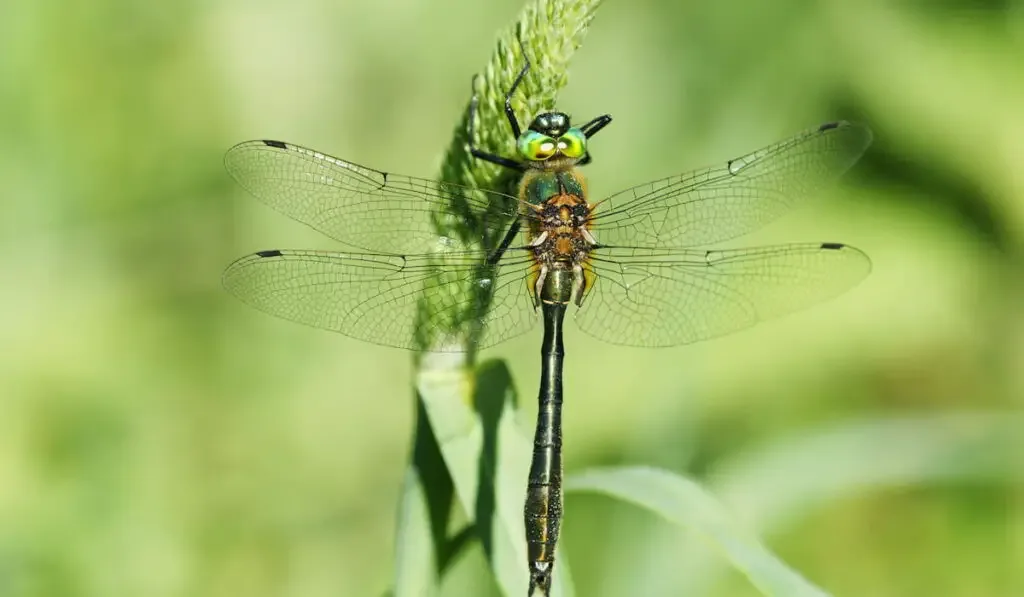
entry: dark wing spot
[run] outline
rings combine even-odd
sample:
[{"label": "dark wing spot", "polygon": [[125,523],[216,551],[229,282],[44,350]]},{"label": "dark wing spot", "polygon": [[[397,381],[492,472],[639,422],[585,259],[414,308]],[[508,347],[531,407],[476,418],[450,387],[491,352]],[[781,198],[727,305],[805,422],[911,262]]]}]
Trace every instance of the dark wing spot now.
[{"label": "dark wing spot", "polygon": [[259,257],[264,258],[278,257],[282,256],[282,252],[279,250],[263,250],[265,251],[260,251],[256,253]]},{"label": "dark wing spot", "polygon": [[263,143],[268,146],[273,147],[280,149],[287,149],[286,143],[280,141],[272,140],[263,140]]},{"label": "dark wing spot", "polygon": [[820,125],[818,130],[821,132],[840,127],[841,121],[834,121],[836,122],[831,122]]},{"label": "dark wing spot", "polygon": [[825,250],[839,250],[844,249],[846,245],[839,243],[822,243],[821,248]]}]

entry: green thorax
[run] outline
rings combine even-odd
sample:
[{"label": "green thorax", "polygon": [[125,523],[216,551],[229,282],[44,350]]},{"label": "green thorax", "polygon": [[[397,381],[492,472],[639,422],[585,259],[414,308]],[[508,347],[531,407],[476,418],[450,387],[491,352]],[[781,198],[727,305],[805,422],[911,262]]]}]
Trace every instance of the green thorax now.
[{"label": "green thorax", "polygon": [[522,200],[534,205],[541,205],[553,197],[560,195],[571,195],[585,200],[586,194],[586,183],[581,173],[576,168],[564,170],[543,170],[539,169],[529,170],[523,177],[520,187],[520,196]]}]

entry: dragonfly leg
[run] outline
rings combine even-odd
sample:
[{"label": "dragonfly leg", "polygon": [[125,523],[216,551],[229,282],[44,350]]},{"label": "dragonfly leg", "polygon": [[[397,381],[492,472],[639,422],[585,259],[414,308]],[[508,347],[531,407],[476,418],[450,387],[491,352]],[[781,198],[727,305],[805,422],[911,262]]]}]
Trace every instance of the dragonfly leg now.
[{"label": "dragonfly leg", "polygon": [[529,247],[536,247],[540,245],[547,240],[548,236],[548,231],[544,231],[538,236],[529,243]]},{"label": "dragonfly leg", "polygon": [[[477,76],[474,76],[472,85],[473,89],[473,94],[471,100],[467,124],[467,135],[470,152],[474,157],[505,167],[521,172],[526,172],[526,166],[518,161],[508,158],[480,150],[475,146],[474,128],[478,103],[478,97],[475,91]],[[513,127],[518,128],[517,122]],[[510,118],[514,118],[514,113]]]},{"label": "dragonfly leg", "polygon": [[597,117],[579,127],[586,137],[589,139],[606,126],[612,121],[612,117],[608,114]]},{"label": "dragonfly leg", "polygon": [[[597,117],[579,127],[588,140],[612,121],[612,117],[608,114]],[[592,162],[592,157],[589,150],[578,163],[578,165],[586,165]]]},{"label": "dragonfly leg", "polygon": [[531,63],[526,55],[526,50],[521,38],[517,36],[524,62],[524,64],[513,83],[511,87],[505,95],[504,110],[513,132],[513,135],[517,141],[521,134],[521,129],[511,104],[511,99],[516,90],[531,67]]},{"label": "dragonfly leg", "polygon": [[488,256],[486,262],[489,265],[494,265],[498,263],[509,247],[514,240],[520,229],[521,225],[519,220],[517,219],[512,224],[507,231],[505,236],[495,251]]}]

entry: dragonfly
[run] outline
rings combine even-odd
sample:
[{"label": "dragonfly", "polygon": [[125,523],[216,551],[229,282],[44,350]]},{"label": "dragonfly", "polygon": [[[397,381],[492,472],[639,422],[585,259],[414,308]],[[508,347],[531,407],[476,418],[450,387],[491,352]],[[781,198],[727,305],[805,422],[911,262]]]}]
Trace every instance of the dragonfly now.
[{"label": "dragonfly", "polygon": [[562,515],[562,412],[563,322],[570,307],[579,329],[601,340],[625,346],[671,347],[725,335],[834,297],[857,285],[871,270],[871,260],[857,248],[838,242],[806,242],[744,248],[706,247],[750,233],[817,195],[857,161],[873,139],[869,127],[845,121],[826,123],[782,141],[709,167],[642,184],[591,203],[580,167],[592,161],[588,142],[613,120],[606,114],[576,126],[565,112],[541,112],[522,130],[510,101],[532,65],[524,55],[524,64],[505,96],[505,114],[517,147],[515,158],[489,153],[475,145],[476,93],[471,98],[467,125],[468,149],[474,158],[510,169],[521,177],[517,195],[379,171],[305,147],[276,140],[249,140],[229,149],[224,160],[228,171],[250,193],[274,209],[350,247],[352,251],[272,249],[242,257],[225,270],[222,281],[229,292],[255,308],[283,318],[377,344],[416,350],[463,351],[491,346],[543,324],[538,415],[524,510],[530,594],[549,595]]}]

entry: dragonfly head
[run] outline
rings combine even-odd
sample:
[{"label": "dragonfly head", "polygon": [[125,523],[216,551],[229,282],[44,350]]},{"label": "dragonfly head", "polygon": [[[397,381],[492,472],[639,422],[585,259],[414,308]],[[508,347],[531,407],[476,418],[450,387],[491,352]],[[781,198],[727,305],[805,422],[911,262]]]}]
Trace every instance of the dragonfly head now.
[{"label": "dragonfly head", "polygon": [[586,136],[580,129],[571,126],[569,115],[559,112],[546,112],[538,115],[531,123],[528,129],[522,133],[517,142],[517,148],[520,155],[528,161],[541,162],[556,156],[560,156],[576,160],[581,159],[586,153]]},{"label": "dragonfly head", "polygon": [[545,112],[536,116],[527,129],[552,137],[556,137],[560,136],[570,128],[570,118],[567,114],[559,112]]}]

